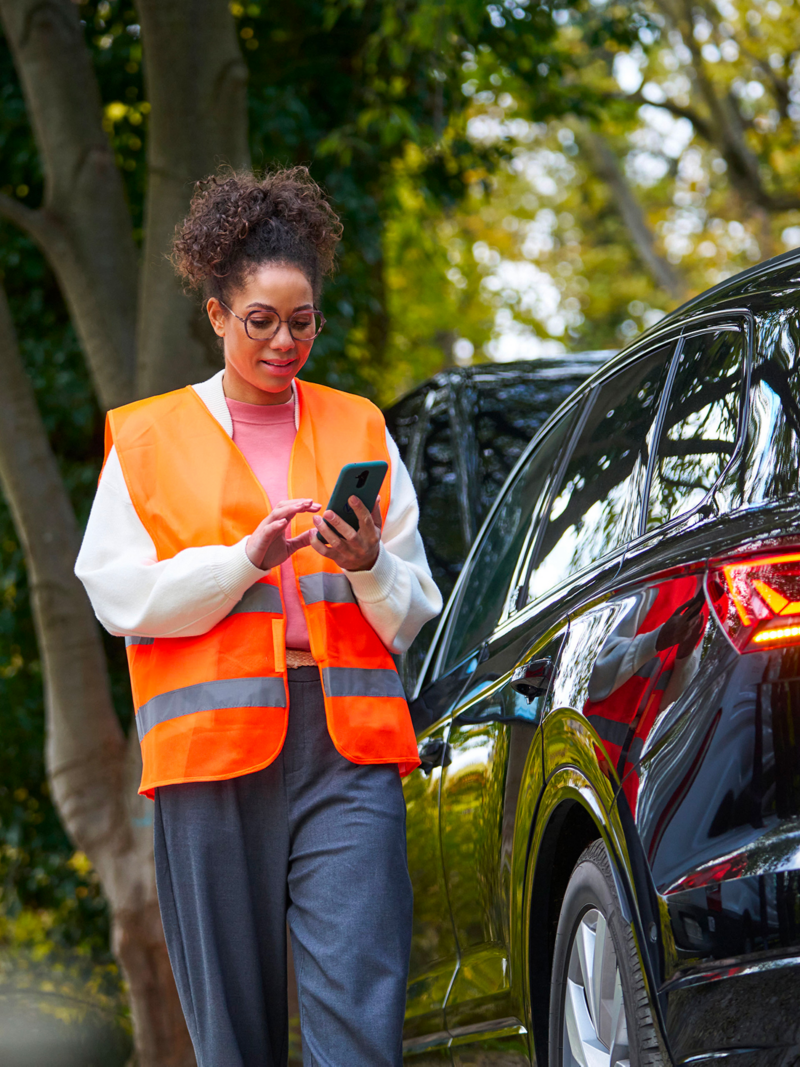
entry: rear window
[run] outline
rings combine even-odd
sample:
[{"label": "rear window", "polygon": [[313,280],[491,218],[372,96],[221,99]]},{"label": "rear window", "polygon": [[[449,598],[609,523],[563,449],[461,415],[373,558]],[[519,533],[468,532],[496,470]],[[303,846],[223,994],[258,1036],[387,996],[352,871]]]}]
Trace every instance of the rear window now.
[{"label": "rear window", "polygon": [[796,496],[800,487],[800,319],[796,308],[784,309],[760,318],[757,328],[755,364],[752,375],[743,478],[743,503],[749,506]]},{"label": "rear window", "polygon": [[[742,399],[742,381],[746,340],[743,332],[728,329],[706,331],[687,337],[684,342],[670,395],[652,474],[647,515],[647,529],[651,530],[693,510],[719,482],[735,451]],[[721,488],[717,504],[726,511],[731,502]]]}]

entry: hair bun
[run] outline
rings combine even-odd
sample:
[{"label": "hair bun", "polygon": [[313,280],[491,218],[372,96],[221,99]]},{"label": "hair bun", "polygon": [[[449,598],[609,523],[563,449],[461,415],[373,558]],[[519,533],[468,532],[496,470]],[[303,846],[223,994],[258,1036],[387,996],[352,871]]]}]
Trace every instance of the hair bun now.
[{"label": "hair bun", "polygon": [[296,266],[307,274],[316,296],[321,288],[322,279],[332,271],[336,247],[341,237],[342,227],[339,218],[305,166],[272,170],[259,178],[250,171],[235,172],[228,169],[196,183],[187,217],[177,229],[173,247],[172,261],[178,273],[188,285],[209,295],[223,294],[241,282],[248,273],[265,263],[278,262]]}]

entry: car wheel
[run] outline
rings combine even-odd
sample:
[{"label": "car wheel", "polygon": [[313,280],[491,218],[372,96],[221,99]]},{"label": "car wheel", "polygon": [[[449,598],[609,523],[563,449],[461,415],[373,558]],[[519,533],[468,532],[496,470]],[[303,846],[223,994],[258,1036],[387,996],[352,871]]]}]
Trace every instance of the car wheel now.
[{"label": "car wheel", "polygon": [[549,1031],[550,1067],[664,1067],[633,937],[629,926],[623,922],[608,855],[602,841],[596,841],[582,854],[570,878],[560,912],[555,944],[552,974]]}]

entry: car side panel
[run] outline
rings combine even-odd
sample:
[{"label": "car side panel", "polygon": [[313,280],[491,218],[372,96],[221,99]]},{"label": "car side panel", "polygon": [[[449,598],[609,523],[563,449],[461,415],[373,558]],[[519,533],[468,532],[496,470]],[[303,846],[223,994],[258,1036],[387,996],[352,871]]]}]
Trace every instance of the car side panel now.
[{"label": "car side panel", "polygon": [[[457,948],[451,922],[442,866],[439,829],[439,796],[442,767],[434,767],[428,776],[419,768],[405,778],[403,783],[407,809],[408,864],[414,895],[414,916],[404,1033],[404,1040],[408,1049],[422,1042],[425,1046],[437,1043],[446,1045],[449,1039],[444,1025],[444,1005],[457,965]],[[446,740],[449,729],[449,719],[438,723],[420,736],[420,740]]]},{"label": "car side panel", "polygon": [[[499,637],[487,647],[472,682],[458,706],[451,730],[451,761],[443,776],[441,804],[442,847],[450,903],[459,949],[460,965],[447,1001],[445,1019],[453,1040],[451,1047],[454,1064],[478,1062],[474,1056],[501,1052],[509,1064],[528,1063],[528,1038],[525,1020],[526,986],[521,955],[512,953],[517,919],[512,906],[512,861],[518,806],[529,809],[542,790],[542,755],[539,723],[541,698],[531,703],[508,684],[511,673],[521,659],[546,653],[557,657],[564,635],[545,633],[539,643],[525,630]],[[509,718],[520,715],[518,722],[485,721],[486,717]]]}]

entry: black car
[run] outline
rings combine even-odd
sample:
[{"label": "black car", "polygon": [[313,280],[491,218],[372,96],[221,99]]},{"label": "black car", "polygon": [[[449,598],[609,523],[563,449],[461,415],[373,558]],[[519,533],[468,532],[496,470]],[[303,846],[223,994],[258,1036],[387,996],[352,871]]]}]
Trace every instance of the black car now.
[{"label": "black car", "polygon": [[[465,368],[453,367],[445,369],[386,410],[386,420],[412,478],[420,503],[420,531],[434,578],[445,599],[451,593],[477,532],[496,497],[526,446],[551,413],[614,353],[606,351],[595,351],[502,364],[485,364]],[[400,665],[406,688],[412,690],[437,624],[433,621],[425,627]]]},{"label": "black car", "polygon": [[412,700],[422,766],[405,780],[415,915],[404,1052],[411,1064],[545,1065],[786,1064],[800,1060],[800,507],[800,255],[793,252],[740,275],[689,303],[608,362],[557,409],[523,453],[475,541],[438,628]]}]

